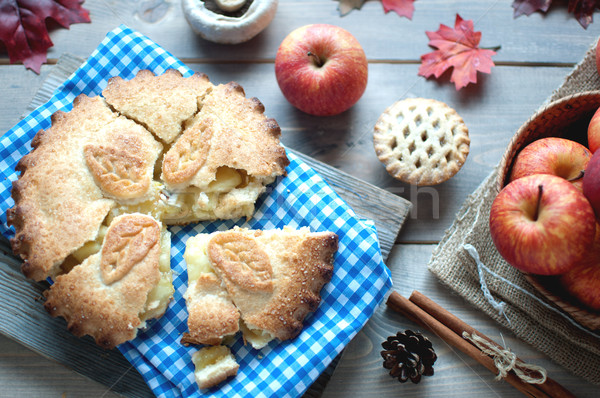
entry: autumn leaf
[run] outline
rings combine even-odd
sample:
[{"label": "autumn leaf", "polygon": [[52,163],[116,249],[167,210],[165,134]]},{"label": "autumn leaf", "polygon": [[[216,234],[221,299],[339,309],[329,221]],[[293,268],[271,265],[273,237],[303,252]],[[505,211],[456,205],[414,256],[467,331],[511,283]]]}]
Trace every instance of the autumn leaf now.
[{"label": "autumn leaf", "polygon": [[526,15],[528,16],[537,11],[545,12],[548,10],[552,0],[515,0],[512,5],[514,9],[514,18],[522,15]]},{"label": "autumn leaf", "polygon": [[382,2],[385,13],[387,13],[390,11],[395,11],[399,16],[403,16],[411,20],[413,15],[414,9],[414,4],[413,4],[415,0],[382,0]]},{"label": "autumn leaf", "polygon": [[[414,12],[414,0],[381,0],[385,13],[392,11],[396,12],[399,16],[403,16],[411,20]],[[366,0],[339,0],[338,10],[341,16],[344,16],[354,9],[361,9]]]},{"label": "autumn leaf", "polygon": [[587,29],[587,28],[593,21],[593,13],[595,9],[600,7],[600,1],[596,0],[570,0],[568,4],[568,12],[572,12],[577,20],[583,28]]},{"label": "autumn leaf", "polygon": [[438,78],[449,68],[453,68],[450,81],[454,83],[457,91],[469,84],[477,82],[476,76],[478,72],[490,73],[494,64],[490,57],[497,53],[490,49],[478,48],[481,37],[481,32],[475,32],[472,20],[463,20],[457,13],[454,29],[442,24],[438,30],[434,32],[429,31],[425,32],[430,40],[429,45],[437,50],[421,56],[421,64],[418,74],[427,78],[431,76]]},{"label": "autumn leaf", "polygon": [[[593,14],[596,8],[600,8],[600,0],[568,0],[568,12],[573,13],[576,19],[583,28],[587,28],[593,21]],[[514,9],[514,13],[513,17],[516,18],[522,15],[529,15],[537,11],[545,13],[549,8],[553,0],[514,0],[512,6]]]},{"label": "autumn leaf", "polygon": [[39,74],[42,65],[46,60],[47,49],[53,45],[47,30],[46,19],[51,18],[61,26],[68,29],[72,23],[90,22],[89,12],[81,7],[82,0],[0,0],[0,39],[5,45],[11,63],[22,62],[28,68]]},{"label": "autumn leaf", "polygon": [[360,9],[364,3],[366,1],[364,0],[339,0],[338,10],[339,10],[341,16],[343,16],[347,14],[354,9]]}]

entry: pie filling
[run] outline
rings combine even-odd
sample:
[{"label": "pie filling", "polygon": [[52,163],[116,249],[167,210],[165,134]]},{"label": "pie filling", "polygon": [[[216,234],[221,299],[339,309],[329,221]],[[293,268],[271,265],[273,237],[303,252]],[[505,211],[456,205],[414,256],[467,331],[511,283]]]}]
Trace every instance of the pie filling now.
[{"label": "pie filling", "polygon": [[236,376],[239,366],[229,348],[225,346],[210,346],[204,347],[192,354],[192,361],[195,367],[194,376],[200,388],[209,388],[223,381],[229,377]]},{"label": "pie filling", "polygon": [[158,181],[152,181],[150,199],[134,204],[118,204],[111,212],[112,218],[122,214],[137,212],[150,215],[168,225],[174,225],[202,221],[220,219],[230,219],[251,216],[254,210],[254,205],[257,199],[265,190],[266,186],[274,181],[274,177],[250,177],[244,171],[224,166],[218,168],[214,180],[202,188],[193,186],[177,191],[169,191],[165,185]]},{"label": "pie filling", "polygon": [[140,320],[144,322],[149,319],[155,318],[161,316],[165,312],[174,292],[172,271],[170,265],[170,258],[171,236],[164,226],[161,232],[161,242],[160,240],[161,249],[159,259],[159,269],[161,277],[158,283],[149,293],[146,301],[145,308],[140,314]]}]

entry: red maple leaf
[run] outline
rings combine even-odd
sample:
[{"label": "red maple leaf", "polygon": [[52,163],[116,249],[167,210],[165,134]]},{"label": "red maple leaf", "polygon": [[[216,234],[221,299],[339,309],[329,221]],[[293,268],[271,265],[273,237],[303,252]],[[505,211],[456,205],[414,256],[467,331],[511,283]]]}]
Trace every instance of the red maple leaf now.
[{"label": "red maple leaf", "polygon": [[47,49],[53,45],[47,30],[46,19],[51,18],[64,28],[68,28],[72,23],[90,22],[89,12],[81,7],[82,0],[0,0],[0,39],[5,45],[11,63],[22,61],[27,68],[39,73],[42,64],[47,60],[46,55]]},{"label": "red maple leaf", "polygon": [[413,15],[414,9],[414,4],[413,4],[415,0],[382,0],[382,2],[385,13],[387,13],[390,11],[394,11],[400,16],[404,16],[411,20]]},{"label": "red maple leaf", "polygon": [[429,45],[437,50],[421,56],[421,64],[418,74],[427,78],[431,76],[438,78],[447,70],[452,67],[453,69],[450,81],[455,83],[456,91],[471,83],[476,83],[476,77],[477,71],[489,73],[494,64],[490,57],[497,53],[490,49],[478,48],[481,37],[481,32],[475,32],[473,21],[469,20],[463,20],[457,13],[454,29],[442,24],[436,32],[426,31],[429,40]]}]

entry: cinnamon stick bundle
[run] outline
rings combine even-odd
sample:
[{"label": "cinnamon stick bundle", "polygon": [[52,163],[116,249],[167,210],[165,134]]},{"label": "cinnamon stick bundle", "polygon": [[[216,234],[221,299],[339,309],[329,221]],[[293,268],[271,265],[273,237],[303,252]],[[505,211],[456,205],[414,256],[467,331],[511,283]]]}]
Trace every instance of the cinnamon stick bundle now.
[{"label": "cinnamon stick bundle", "polygon": [[[416,323],[430,330],[446,342],[474,359],[493,373],[498,373],[497,368],[492,357],[486,355],[477,347],[462,337],[463,333],[475,334],[486,340],[492,346],[501,347],[495,342],[449,312],[419,292],[415,291],[408,300],[396,292],[392,292],[387,301],[387,305],[392,309],[402,314]],[[549,378],[542,384],[531,384],[522,380],[511,370],[504,379],[509,383],[527,396],[539,398],[547,397],[572,398],[575,396],[557,382]]]}]

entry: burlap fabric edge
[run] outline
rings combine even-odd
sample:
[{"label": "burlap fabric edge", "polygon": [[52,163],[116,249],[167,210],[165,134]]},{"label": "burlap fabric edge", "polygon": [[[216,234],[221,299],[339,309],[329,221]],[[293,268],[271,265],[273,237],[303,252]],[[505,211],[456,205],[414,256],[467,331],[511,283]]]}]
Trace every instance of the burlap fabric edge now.
[{"label": "burlap fabric edge", "polygon": [[[454,221],[432,254],[428,268],[441,282],[514,333],[520,339],[528,343],[571,372],[595,384],[600,384],[600,334],[592,332],[580,326],[532,288],[520,272],[507,264],[496,250],[489,233],[489,212],[497,191],[495,184],[499,170],[497,166],[472,194],[465,200]],[[542,106],[563,97],[585,91],[600,89],[600,77],[596,69],[594,42],[582,60],[565,79],[562,85],[552,93]]]}]

